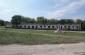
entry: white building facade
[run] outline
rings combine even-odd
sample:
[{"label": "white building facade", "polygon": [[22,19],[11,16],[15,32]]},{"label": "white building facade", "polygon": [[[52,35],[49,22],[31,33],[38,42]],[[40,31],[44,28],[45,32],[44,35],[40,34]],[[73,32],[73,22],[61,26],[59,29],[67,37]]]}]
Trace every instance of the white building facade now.
[{"label": "white building facade", "polygon": [[[23,29],[56,29],[67,30],[65,29],[74,30],[81,30],[81,25],[79,24],[40,24],[36,23],[38,24],[34,23],[23,23],[19,25],[16,27]],[[9,24],[4,25],[8,28],[14,28],[14,25],[10,24]]]}]

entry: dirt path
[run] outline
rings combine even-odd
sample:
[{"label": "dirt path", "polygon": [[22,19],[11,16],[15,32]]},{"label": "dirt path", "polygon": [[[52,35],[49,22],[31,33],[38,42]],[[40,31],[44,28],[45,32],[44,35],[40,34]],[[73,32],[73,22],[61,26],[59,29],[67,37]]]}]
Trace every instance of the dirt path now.
[{"label": "dirt path", "polygon": [[49,45],[19,45],[13,44],[15,45],[11,45],[1,46],[0,44],[0,55],[80,55],[85,54],[85,43],[77,43],[75,44],[63,44]]}]

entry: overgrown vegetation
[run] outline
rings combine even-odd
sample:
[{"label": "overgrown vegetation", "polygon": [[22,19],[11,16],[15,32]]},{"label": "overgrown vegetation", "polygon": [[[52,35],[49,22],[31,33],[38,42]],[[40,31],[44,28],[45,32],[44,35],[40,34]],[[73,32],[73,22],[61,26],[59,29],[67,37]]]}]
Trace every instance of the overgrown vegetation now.
[{"label": "overgrown vegetation", "polygon": [[54,33],[54,30],[33,30],[19,29],[9,29],[2,27],[0,29],[0,44],[29,44],[33,45],[36,44],[54,44],[67,43],[74,43],[81,42],[85,42],[85,33],[70,32],[66,32],[66,34],[64,33]]}]

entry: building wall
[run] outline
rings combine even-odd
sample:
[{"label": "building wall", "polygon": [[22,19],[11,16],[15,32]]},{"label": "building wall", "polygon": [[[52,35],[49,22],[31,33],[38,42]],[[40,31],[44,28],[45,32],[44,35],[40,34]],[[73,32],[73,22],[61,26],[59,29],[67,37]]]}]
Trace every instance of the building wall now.
[{"label": "building wall", "polygon": [[[58,29],[59,28],[65,30],[63,29],[68,29],[69,28],[71,30],[81,30],[81,26],[78,24],[73,24],[69,25],[67,24],[63,25],[57,24],[56,25],[48,24],[42,25],[44,24],[21,24],[17,26],[19,27],[17,28],[30,29]],[[8,27],[12,27],[12,25],[5,25]]]}]

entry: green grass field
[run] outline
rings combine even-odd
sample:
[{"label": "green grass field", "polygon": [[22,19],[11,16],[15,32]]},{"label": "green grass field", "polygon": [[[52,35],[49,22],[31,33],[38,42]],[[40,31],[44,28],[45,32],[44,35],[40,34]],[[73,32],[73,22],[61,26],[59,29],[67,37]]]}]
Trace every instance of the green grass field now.
[{"label": "green grass field", "polygon": [[85,42],[85,33],[70,32],[66,32],[66,34],[64,33],[54,33],[55,30],[35,30],[21,29],[12,29],[8,28],[0,27],[0,44],[4,45],[5,44],[23,44],[30,45],[43,44],[59,44],[64,43],[62,44],[67,43],[72,43]]}]

